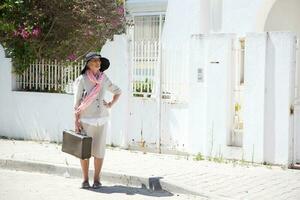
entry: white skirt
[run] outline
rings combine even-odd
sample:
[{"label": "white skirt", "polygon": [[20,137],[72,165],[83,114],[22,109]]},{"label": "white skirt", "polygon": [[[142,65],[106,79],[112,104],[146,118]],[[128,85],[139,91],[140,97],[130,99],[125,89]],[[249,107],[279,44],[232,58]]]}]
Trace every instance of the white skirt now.
[{"label": "white skirt", "polygon": [[81,130],[87,134],[85,135],[91,136],[92,138],[91,154],[93,157],[100,158],[104,158],[105,154],[107,125],[108,125],[107,120],[109,120],[105,118],[97,119],[93,118],[95,119],[88,119],[90,120],[84,119],[85,120],[80,119],[83,130]]}]

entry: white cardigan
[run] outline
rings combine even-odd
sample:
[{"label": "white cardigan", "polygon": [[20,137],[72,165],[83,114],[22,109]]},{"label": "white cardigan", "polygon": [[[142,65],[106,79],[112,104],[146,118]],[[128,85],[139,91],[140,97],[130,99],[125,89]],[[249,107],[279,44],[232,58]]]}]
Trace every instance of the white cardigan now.
[{"label": "white cardigan", "polygon": [[[109,78],[103,71],[103,78],[101,82],[101,88],[96,98],[86,109],[81,112],[80,117],[80,121],[83,122],[93,125],[101,125],[107,122],[109,118],[109,112],[108,108],[104,105],[104,101],[103,103],[105,93],[107,90],[113,93],[114,94],[121,94],[121,89],[109,79]],[[87,76],[87,74],[86,73],[78,76],[75,80],[73,84],[74,98],[74,110],[79,106],[81,101],[82,101],[82,97],[88,95],[91,91],[95,84],[95,83],[91,82]]]}]

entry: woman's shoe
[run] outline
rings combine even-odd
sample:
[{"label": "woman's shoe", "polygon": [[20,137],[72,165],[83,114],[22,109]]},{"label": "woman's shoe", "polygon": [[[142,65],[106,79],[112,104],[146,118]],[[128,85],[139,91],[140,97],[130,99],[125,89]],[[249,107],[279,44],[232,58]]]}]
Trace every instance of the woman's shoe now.
[{"label": "woman's shoe", "polygon": [[94,181],[93,186],[91,186],[95,189],[100,188],[102,185],[102,183],[98,181]]},{"label": "woman's shoe", "polygon": [[90,188],[90,186],[89,181],[83,181],[81,185],[81,188]]}]

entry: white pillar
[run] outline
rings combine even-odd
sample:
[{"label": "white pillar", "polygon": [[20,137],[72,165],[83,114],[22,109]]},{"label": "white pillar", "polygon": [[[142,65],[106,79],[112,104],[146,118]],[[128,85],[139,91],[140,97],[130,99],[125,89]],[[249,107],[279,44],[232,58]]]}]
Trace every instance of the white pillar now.
[{"label": "white pillar", "polygon": [[266,85],[265,81],[266,71],[266,43],[267,37],[265,33],[249,33],[246,37],[245,44],[245,48],[244,91],[244,133],[243,142],[244,156],[246,160],[250,161],[259,162],[263,162],[264,143],[265,121],[265,89]]},{"label": "white pillar", "polygon": [[187,147],[189,152],[196,153],[201,153],[202,155],[206,155],[207,143],[207,129],[206,124],[207,116],[207,100],[206,89],[207,81],[206,72],[207,66],[206,68],[207,41],[207,37],[199,34],[192,37],[190,41],[189,62],[189,108],[188,143]]},{"label": "white pillar", "polygon": [[296,57],[296,35],[290,32],[270,32],[269,34],[267,46],[268,49],[267,66],[269,72],[266,77],[268,83],[266,90],[266,105],[268,109],[266,112],[266,121],[273,120],[269,123],[273,122],[271,130],[266,130],[265,145],[269,153],[274,152],[273,155],[266,154],[266,161],[273,162],[279,164],[288,164],[292,162],[293,146],[292,139],[293,141],[293,115],[290,114],[290,109],[295,97],[295,79]]},{"label": "white pillar", "polygon": [[246,40],[245,73],[245,88],[244,147],[245,156],[246,160],[252,160],[256,162],[264,162],[276,164],[288,164],[292,161],[293,147],[292,141],[293,137],[293,126],[292,117],[290,114],[290,107],[294,101],[295,71],[295,65],[296,51],[295,44],[296,36],[289,32],[271,32],[269,33],[257,33],[247,34]]},{"label": "white pillar", "polygon": [[207,107],[207,134],[207,150],[210,156],[222,156],[217,154],[220,152],[226,152],[227,146],[229,143],[233,117],[233,92],[234,82],[233,71],[234,67],[233,56],[233,46],[236,35],[234,34],[210,34],[208,38],[208,48],[206,64],[206,85]]}]

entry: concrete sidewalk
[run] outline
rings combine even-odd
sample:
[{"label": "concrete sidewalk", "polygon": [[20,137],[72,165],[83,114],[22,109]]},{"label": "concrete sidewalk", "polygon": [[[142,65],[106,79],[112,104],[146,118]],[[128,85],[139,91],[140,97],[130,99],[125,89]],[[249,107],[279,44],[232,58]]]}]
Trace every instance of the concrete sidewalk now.
[{"label": "concrete sidewalk", "polygon": [[[160,187],[171,192],[191,194],[199,195],[211,199],[300,199],[300,171],[278,167],[246,165],[230,163],[221,163],[206,161],[196,161],[190,158],[184,156],[170,155],[165,155],[124,150],[117,148],[107,148],[102,172],[101,176],[102,180],[138,186],[143,185],[152,189],[160,189]],[[65,176],[76,176],[81,177],[80,163],[78,159],[61,151],[61,145],[52,143],[42,142],[11,140],[0,139],[0,167],[28,171],[33,171],[64,175]],[[90,177],[92,177],[93,167],[93,159],[90,162]]]}]

